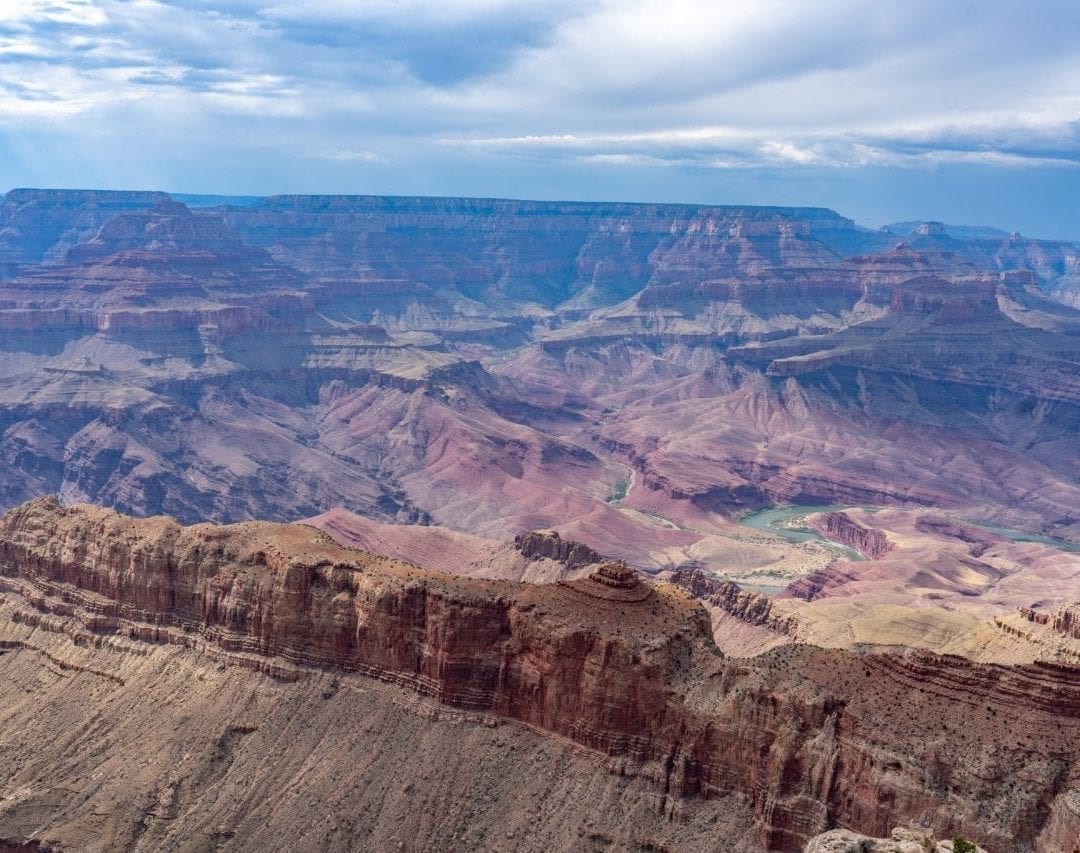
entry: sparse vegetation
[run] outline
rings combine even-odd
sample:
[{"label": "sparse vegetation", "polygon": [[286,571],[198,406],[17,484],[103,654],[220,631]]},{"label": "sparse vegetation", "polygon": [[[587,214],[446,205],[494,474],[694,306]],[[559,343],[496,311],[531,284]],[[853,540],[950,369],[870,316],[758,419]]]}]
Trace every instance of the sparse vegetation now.
[{"label": "sparse vegetation", "polygon": [[611,493],[605,500],[609,503],[614,503],[623,500],[626,496],[629,486],[629,479],[621,479],[615,483]]},{"label": "sparse vegetation", "polygon": [[977,846],[962,836],[958,835],[953,838],[953,849],[954,853],[976,853],[977,849]]}]

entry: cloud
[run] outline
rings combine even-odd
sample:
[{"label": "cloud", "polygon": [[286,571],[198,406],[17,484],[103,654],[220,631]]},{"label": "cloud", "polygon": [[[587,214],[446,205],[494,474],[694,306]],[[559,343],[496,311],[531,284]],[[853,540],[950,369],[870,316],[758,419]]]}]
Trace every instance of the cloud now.
[{"label": "cloud", "polygon": [[1003,126],[988,124],[959,125],[952,118],[939,126],[923,128],[892,128],[869,133],[818,131],[801,131],[783,135],[768,131],[725,127],[682,128],[630,133],[581,135],[573,134],[531,135],[512,137],[445,138],[439,141],[445,146],[483,149],[518,156],[547,158],[569,156],[596,162],[642,165],[692,166],[717,169],[752,168],[767,166],[861,167],[865,166],[934,167],[951,162],[1016,167],[1080,167],[1080,121],[1041,126],[1031,116],[1024,124]]},{"label": "cloud", "polygon": [[380,163],[384,164],[390,162],[386,157],[370,150],[341,150],[339,151],[322,151],[315,154],[319,158],[331,161],[365,163]]},{"label": "cloud", "polygon": [[[674,176],[778,171],[789,175],[870,169],[931,171],[954,167],[1021,170],[1075,169],[1080,151],[1080,10],[1072,0],[985,0],[977,6],[929,0],[606,0],[8,0],[0,6],[0,149],[7,158],[0,177],[22,185],[41,179],[80,181],[91,163],[105,182],[136,173],[177,187],[264,175],[266,183],[319,174],[330,184],[378,179],[395,192],[411,186],[443,193],[470,175],[511,196],[525,183],[605,191],[600,175],[622,174],[631,183],[657,172],[669,176],[640,186],[659,193]],[[43,167],[50,151],[64,152]]]}]

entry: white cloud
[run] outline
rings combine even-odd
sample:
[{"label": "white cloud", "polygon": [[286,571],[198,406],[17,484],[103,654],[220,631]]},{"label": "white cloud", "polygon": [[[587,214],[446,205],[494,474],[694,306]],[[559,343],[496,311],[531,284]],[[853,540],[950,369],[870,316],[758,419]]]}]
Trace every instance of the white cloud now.
[{"label": "white cloud", "polygon": [[377,163],[384,164],[390,162],[386,157],[376,152],[368,150],[333,150],[317,152],[315,156],[326,160],[344,162],[367,163]]},{"label": "white cloud", "polygon": [[671,172],[884,168],[933,169],[955,163],[1007,168],[1073,166],[1080,158],[1080,11],[1073,2],[986,0],[976,8],[938,0],[664,0],[223,0],[8,0],[0,4],[0,153],[9,158],[0,175],[25,185],[43,168],[28,139],[46,139],[73,162],[116,163],[116,170],[140,168],[179,187],[205,151],[236,167],[279,175],[282,163],[318,161],[345,174],[448,173],[443,162],[466,163],[479,174],[504,174],[509,185],[524,168],[564,169],[572,186],[589,167],[638,174],[661,167]]},{"label": "white cloud", "polygon": [[1021,116],[1019,122],[1000,124],[983,118],[964,123],[949,115],[936,125],[928,122],[913,128],[897,126],[875,130],[834,132],[828,129],[792,132],[785,136],[774,131],[719,127],[676,128],[634,133],[529,135],[505,137],[448,137],[440,140],[442,146],[489,150],[513,155],[555,157],[561,154],[602,164],[693,166],[720,169],[778,166],[850,167],[865,166],[933,167],[951,162],[1005,166],[1080,167],[1080,122],[1051,123],[1044,117]]},{"label": "white cloud", "polygon": [[96,26],[105,22],[105,12],[92,0],[6,0],[0,8],[0,23],[32,24],[46,22],[84,26]]}]

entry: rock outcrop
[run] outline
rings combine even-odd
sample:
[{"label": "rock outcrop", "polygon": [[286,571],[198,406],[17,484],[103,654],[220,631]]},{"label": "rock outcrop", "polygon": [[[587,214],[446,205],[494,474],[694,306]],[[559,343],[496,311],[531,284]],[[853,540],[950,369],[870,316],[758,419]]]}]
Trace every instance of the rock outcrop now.
[{"label": "rock outcrop", "polygon": [[564,563],[568,570],[603,562],[604,558],[594,550],[581,543],[562,539],[556,531],[533,531],[520,534],[515,537],[514,544],[521,554],[530,559],[551,559]]},{"label": "rock outcrop", "polygon": [[[894,829],[888,838],[872,838],[844,829],[832,830],[815,837],[805,846],[804,853],[954,853],[954,840],[937,840],[933,832],[915,827],[899,827]],[[981,847],[972,844],[968,853],[987,853]]]},{"label": "rock outcrop", "polygon": [[798,621],[796,615],[776,613],[772,598],[755,591],[743,589],[735,582],[714,578],[696,570],[678,570],[671,575],[670,582],[684,589],[704,603],[717,608],[748,624],[767,628],[778,633],[793,636],[797,633]]},{"label": "rock outcrop", "polygon": [[859,552],[870,559],[875,560],[884,557],[891,547],[887,537],[881,531],[862,525],[843,512],[827,512],[813,517],[810,522],[812,526],[828,539],[838,542]]},{"label": "rock outcrop", "polygon": [[1055,612],[1049,613],[1030,608],[1021,608],[1020,613],[1023,618],[1033,623],[1046,626],[1064,637],[1080,641],[1080,603],[1061,608]]},{"label": "rock outcrop", "polygon": [[607,563],[588,578],[545,586],[458,578],[338,546],[312,528],[251,522],[229,527],[182,527],[168,518],[136,520],[88,507],[64,508],[47,498],[21,506],[0,520],[0,582],[13,626],[68,634],[74,643],[106,648],[117,643],[175,644],[288,682],[327,670],[374,678],[451,706],[496,715],[563,737],[618,763],[619,773],[651,781],[675,819],[677,801],[744,796],[762,848],[793,851],[830,826],[842,825],[877,835],[909,820],[925,820],[940,836],[964,832],[993,848],[1050,851],[1058,840],[1080,832],[1080,816],[1071,806],[1080,781],[1080,680],[1075,669],[1059,665],[987,666],[927,653],[857,654],[798,646],[777,649],[754,660],[728,661],[712,645],[706,613],[688,594],[669,584],[648,584],[626,567]]}]

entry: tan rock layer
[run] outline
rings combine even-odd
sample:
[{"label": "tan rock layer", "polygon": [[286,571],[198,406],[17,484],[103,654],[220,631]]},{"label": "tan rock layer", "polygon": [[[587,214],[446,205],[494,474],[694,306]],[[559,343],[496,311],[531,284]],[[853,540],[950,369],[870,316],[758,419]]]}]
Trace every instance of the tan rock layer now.
[{"label": "tan rock layer", "polygon": [[1058,633],[1069,638],[1080,640],[1080,603],[1062,608],[1053,613],[1042,612],[1029,608],[1021,608],[1020,613],[1027,620],[1034,623],[1047,626]]}]

